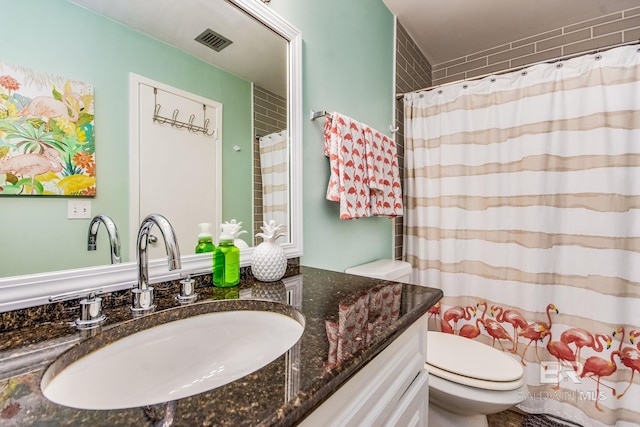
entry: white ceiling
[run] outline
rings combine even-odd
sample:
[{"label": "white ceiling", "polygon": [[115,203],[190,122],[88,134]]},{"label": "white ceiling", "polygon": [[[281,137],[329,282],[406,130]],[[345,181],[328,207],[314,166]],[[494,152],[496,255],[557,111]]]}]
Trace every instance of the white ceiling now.
[{"label": "white ceiling", "polygon": [[442,0],[382,0],[411,36],[433,66],[467,55],[558,28],[599,17],[619,11],[640,6],[640,0]]},{"label": "white ceiling", "polygon": [[[286,96],[286,67],[287,61],[286,40],[225,0],[68,0],[72,2],[177,48],[246,80],[254,82],[258,85],[282,96]],[[193,40],[208,27],[209,28],[234,42],[226,48],[217,52]]]}]

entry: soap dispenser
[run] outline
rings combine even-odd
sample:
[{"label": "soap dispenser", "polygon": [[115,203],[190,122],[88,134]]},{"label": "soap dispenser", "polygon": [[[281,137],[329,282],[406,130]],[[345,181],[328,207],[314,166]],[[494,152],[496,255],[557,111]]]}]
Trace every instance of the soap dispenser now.
[{"label": "soap dispenser", "polygon": [[231,287],[237,285],[240,280],[240,250],[234,244],[234,236],[236,235],[238,226],[235,222],[221,224],[221,233],[219,237],[219,244],[215,248],[213,256],[213,281],[215,286],[220,287]]},{"label": "soap dispenser", "polygon": [[200,253],[213,252],[215,249],[215,245],[213,244],[211,230],[211,223],[200,223],[199,226],[200,232],[198,235],[198,243],[195,249],[195,254]]}]

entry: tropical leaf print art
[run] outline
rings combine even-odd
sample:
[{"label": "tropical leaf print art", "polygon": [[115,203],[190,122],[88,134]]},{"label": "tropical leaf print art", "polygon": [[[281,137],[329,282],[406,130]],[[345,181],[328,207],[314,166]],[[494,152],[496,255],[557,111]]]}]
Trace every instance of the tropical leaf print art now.
[{"label": "tropical leaf print art", "polygon": [[34,71],[24,67],[8,65],[0,62],[0,196],[35,195],[96,196],[93,85]]}]

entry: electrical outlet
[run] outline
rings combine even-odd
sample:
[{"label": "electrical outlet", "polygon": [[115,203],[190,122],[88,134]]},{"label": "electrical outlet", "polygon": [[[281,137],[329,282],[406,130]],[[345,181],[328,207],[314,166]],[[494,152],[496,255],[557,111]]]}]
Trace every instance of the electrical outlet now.
[{"label": "electrical outlet", "polygon": [[91,218],[91,200],[68,200],[68,219],[87,219]]}]

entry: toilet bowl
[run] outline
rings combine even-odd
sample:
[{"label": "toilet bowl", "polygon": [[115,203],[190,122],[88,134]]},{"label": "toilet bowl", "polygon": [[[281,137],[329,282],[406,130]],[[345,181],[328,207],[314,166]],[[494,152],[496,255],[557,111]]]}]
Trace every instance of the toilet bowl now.
[{"label": "toilet bowl", "polygon": [[501,351],[475,340],[441,332],[429,331],[427,341],[427,360],[425,365],[430,374],[429,379],[429,427],[479,426],[488,426],[486,415],[505,410],[525,400],[527,396],[527,386],[524,381],[524,371],[520,363]]},{"label": "toilet bowl", "polygon": [[[520,363],[501,351],[475,340],[441,332],[429,331],[427,339],[427,360],[424,365],[429,372],[429,427],[488,427],[486,415],[502,411],[526,400],[528,388],[524,381],[524,371]],[[410,264],[402,261],[386,260],[380,260],[346,269],[346,273],[369,277],[408,283],[411,271]]]}]

